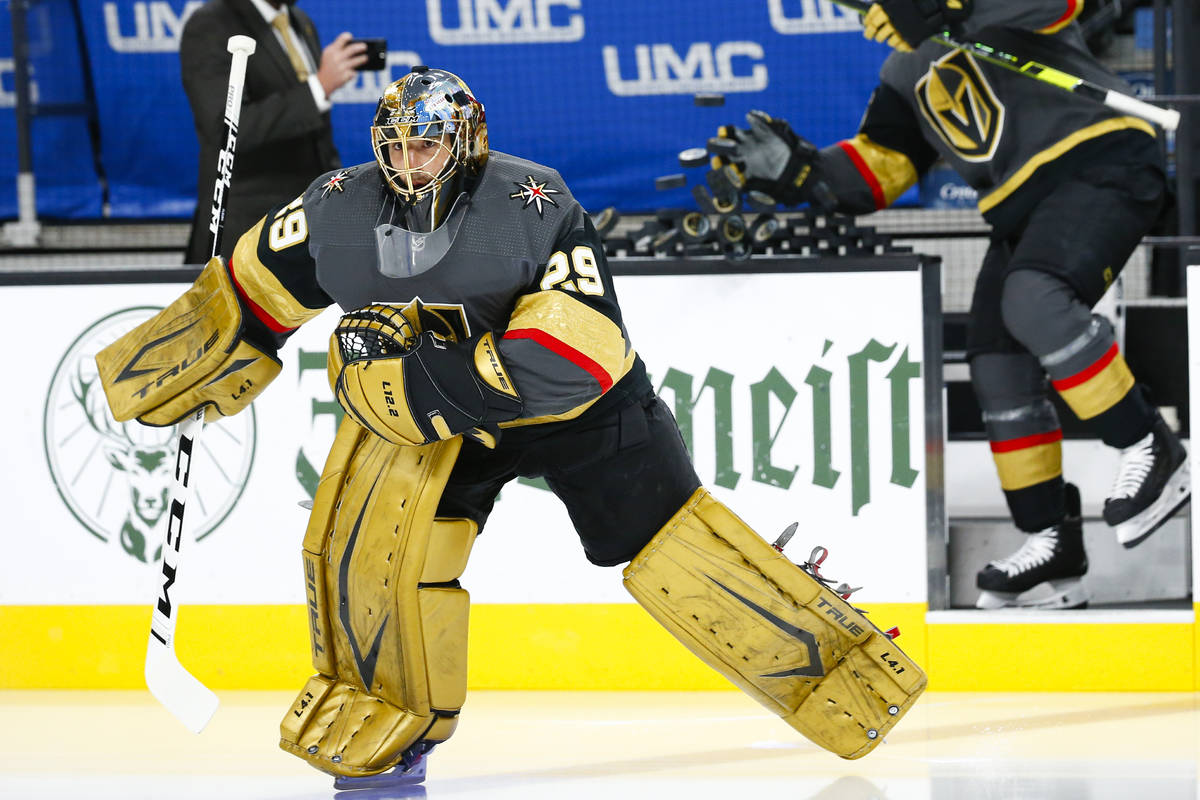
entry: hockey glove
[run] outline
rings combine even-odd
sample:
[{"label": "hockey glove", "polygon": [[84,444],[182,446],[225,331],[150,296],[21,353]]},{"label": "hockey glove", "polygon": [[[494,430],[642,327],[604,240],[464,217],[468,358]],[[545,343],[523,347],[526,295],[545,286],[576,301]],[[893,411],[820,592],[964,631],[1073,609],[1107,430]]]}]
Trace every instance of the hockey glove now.
[{"label": "hockey glove", "polygon": [[753,110],[746,115],[749,130],[728,126],[721,127],[716,138],[708,140],[708,149],[714,154],[714,167],[732,173],[734,182],[744,191],[761,193],[774,202],[792,205],[809,202],[825,211],[831,211],[836,204],[836,197],[817,173],[816,164],[818,150],[812,143],[796,134],[785,120],[773,118],[761,111]]},{"label": "hockey glove", "polygon": [[949,29],[954,25],[967,19],[973,9],[973,0],[879,0],[870,6],[863,19],[865,38],[885,43],[899,51],[908,52],[920,45],[925,40]]},{"label": "hockey glove", "polygon": [[345,315],[334,334],[330,350],[331,368],[338,368],[335,390],[337,400],[357,422],[388,441],[404,445],[420,445],[461,434],[492,448],[499,436],[498,423],[517,418],[524,406],[500,357],[494,337],[490,331],[461,343],[449,341],[428,330],[412,336],[410,331],[392,327],[374,306]]}]

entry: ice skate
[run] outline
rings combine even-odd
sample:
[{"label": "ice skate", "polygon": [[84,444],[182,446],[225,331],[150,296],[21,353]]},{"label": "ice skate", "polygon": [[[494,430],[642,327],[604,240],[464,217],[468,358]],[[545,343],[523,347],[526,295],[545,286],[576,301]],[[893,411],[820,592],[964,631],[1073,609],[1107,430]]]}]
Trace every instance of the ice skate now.
[{"label": "ice skate", "polygon": [[[1082,580],[1088,568],[1082,533],[1081,505],[1078,488],[1068,483],[1065,488],[1067,514],[1061,523],[1030,535],[1021,548],[1008,557],[991,562],[977,574],[977,587],[982,590],[975,606],[982,609],[995,609],[1007,607],[1054,609],[1087,608],[1088,594]],[[1047,584],[1049,590],[1034,591]]]},{"label": "ice skate", "polygon": [[434,746],[427,743],[418,743],[405,752],[400,762],[393,769],[378,774],[359,777],[335,776],[334,789],[340,791],[366,789],[390,789],[421,784],[425,780],[428,754]]},{"label": "ice skate", "polygon": [[1190,472],[1188,456],[1178,437],[1160,416],[1156,416],[1153,428],[1143,439],[1122,451],[1120,466],[1109,497],[1104,504],[1103,515],[1106,522],[1115,529],[1118,541],[1126,548],[1131,548],[1141,543],[1188,502],[1190,495]]}]

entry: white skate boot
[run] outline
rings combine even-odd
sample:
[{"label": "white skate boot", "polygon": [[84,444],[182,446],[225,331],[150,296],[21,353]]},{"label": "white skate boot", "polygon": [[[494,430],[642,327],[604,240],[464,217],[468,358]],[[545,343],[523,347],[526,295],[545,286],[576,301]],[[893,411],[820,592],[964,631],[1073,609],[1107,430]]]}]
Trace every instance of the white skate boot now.
[{"label": "white skate boot", "polygon": [[1116,530],[1117,539],[1126,548],[1131,548],[1142,542],[1189,501],[1190,495],[1190,472],[1188,456],[1178,437],[1158,415],[1154,427],[1143,439],[1122,451],[1120,466],[1109,497],[1105,502],[1103,513],[1105,521]]},{"label": "white skate boot", "polygon": [[[1021,548],[1008,557],[991,562],[977,574],[977,586],[981,591],[975,607],[983,609],[1010,607],[1053,609],[1086,608],[1089,596],[1082,580],[1089,567],[1083,541],[1080,497],[1077,487],[1067,483],[1065,487],[1067,515],[1061,523],[1030,535]],[[1049,592],[1032,592],[1043,584],[1049,584]]]}]

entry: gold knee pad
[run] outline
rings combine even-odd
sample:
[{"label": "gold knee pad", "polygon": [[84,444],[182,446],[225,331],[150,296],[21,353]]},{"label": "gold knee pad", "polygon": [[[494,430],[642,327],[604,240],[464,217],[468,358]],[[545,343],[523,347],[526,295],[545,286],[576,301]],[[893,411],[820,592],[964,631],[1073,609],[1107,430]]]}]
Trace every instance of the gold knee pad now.
[{"label": "gold knee pad", "polygon": [[281,747],[325,771],[350,777],[381,773],[398,763],[405,751],[419,742],[440,743],[452,734],[466,693],[466,657],[469,596],[458,584],[478,528],[467,519],[435,519],[436,508],[462,442],[460,437],[419,447],[389,444],[346,417],[342,422],[319,483],[305,539],[303,555],[315,674],[281,722]]},{"label": "gold knee pad", "polygon": [[927,684],[923,671],[858,611],[776,550],[704,489],[699,489],[624,570],[626,589],[667,629],[701,659],[814,742],[844,758],[857,758],[871,751],[912,705]]}]

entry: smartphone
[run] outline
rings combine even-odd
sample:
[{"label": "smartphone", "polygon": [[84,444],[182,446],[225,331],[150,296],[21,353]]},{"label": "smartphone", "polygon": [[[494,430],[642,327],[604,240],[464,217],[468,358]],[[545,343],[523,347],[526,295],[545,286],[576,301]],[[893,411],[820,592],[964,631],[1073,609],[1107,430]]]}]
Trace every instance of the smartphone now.
[{"label": "smartphone", "polygon": [[368,59],[356,68],[359,71],[376,71],[384,69],[387,65],[387,42],[385,38],[357,38],[351,40],[351,44],[362,42],[367,45],[366,54]]}]

